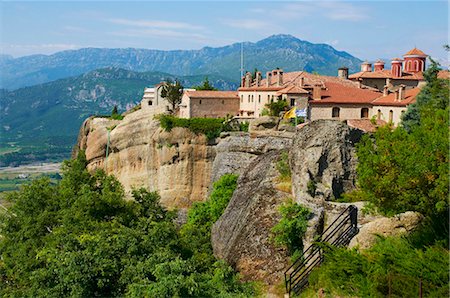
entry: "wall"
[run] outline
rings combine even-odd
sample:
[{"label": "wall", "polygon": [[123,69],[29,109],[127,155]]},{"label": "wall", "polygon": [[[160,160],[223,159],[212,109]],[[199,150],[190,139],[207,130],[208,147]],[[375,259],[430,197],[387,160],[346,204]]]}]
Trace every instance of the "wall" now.
[{"label": "wall", "polygon": [[235,98],[191,98],[184,94],[182,99],[182,103],[180,107],[180,111],[179,115],[181,118],[204,117],[217,118],[226,117],[227,115],[231,115],[236,116],[239,112],[239,101],[237,97]]},{"label": "wall", "polygon": [[[276,93],[278,91],[239,91],[239,98],[240,106],[239,110],[244,110],[245,112],[240,116],[260,117],[262,111],[267,103],[269,103],[273,96],[274,102],[277,98]],[[246,111],[251,111],[255,114],[250,114]],[[259,96],[262,98],[259,100]],[[253,95],[253,100],[252,98]]]},{"label": "wall", "polygon": [[[376,78],[372,79],[363,79],[362,84],[366,86],[377,88],[379,91],[383,91],[384,87],[386,84],[386,79],[384,78],[380,78],[374,79]],[[413,87],[417,87],[419,83],[419,81],[415,80],[392,79],[390,79],[391,84],[394,86],[398,86],[402,84],[406,86],[411,88]]]},{"label": "wall", "polygon": [[[335,119],[339,120],[356,119],[361,119],[361,108],[368,108],[369,114],[369,120],[373,115],[372,106],[367,104],[363,105],[351,104],[322,104],[318,105],[310,104],[310,120],[312,121],[322,119]],[[340,118],[332,118],[332,107],[340,107]]]},{"label": "wall", "polygon": [[381,116],[380,119],[389,122],[389,111],[393,110],[393,119],[392,123],[396,126],[400,123],[401,119],[402,111],[406,112],[407,108],[408,107],[402,106],[403,107],[383,106],[373,106],[372,113],[372,115],[375,115],[378,119],[378,110],[382,111],[381,112]]}]

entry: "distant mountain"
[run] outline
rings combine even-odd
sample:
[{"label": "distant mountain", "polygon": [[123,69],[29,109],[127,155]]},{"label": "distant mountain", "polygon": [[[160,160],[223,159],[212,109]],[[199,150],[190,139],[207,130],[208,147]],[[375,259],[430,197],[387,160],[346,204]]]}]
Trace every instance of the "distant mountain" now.
[{"label": "distant mountain", "polygon": [[[97,70],[75,77],[68,78],[30,87],[23,88],[12,91],[0,89],[0,117],[1,121],[0,134],[0,140],[2,144],[13,142],[19,145],[30,145],[42,143],[47,146],[61,146],[66,147],[74,144],[82,121],[91,115],[100,114],[109,115],[114,105],[118,106],[120,113],[140,102],[144,87],[152,86],[168,78],[174,80],[175,76],[167,73],[155,72],[140,73],[116,68],[106,68]],[[225,79],[211,74],[208,79],[216,87],[220,89],[236,89],[237,85],[229,82]],[[201,84],[205,77],[204,75],[178,77],[184,87],[188,87]],[[68,155],[71,150],[67,150]]]},{"label": "distant mountain", "polygon": [[[0,88],[13,89],[47,82],[66,77],[78,75],[97,69],[107,67],[117,67],[134,71],[160,71],[184,76],[188,75],[211,74],[222,76],[233,82],[240,82],[240,67],[241,43],[236,43],[231,45],[216,48],[205,47],[199,50],[180,50],[168,51],[128,48],[124,49],[113,49],[91,48],[58,52],[52,55],[34,55],[12,59],[8,57],[0,58],[1,78]],[[328,44],[315,44],[302,40],[290,35],[274,35],[255,43],[244,42],[244,53],[245,69],[251,71],[256,68],[264,73],[277,67],[281,67],[285,71],[303,70],[329,75],[336,75],[338,67],[347,66],[352,71],[358,71],[360,60],[345,52],[336,50]]]}]

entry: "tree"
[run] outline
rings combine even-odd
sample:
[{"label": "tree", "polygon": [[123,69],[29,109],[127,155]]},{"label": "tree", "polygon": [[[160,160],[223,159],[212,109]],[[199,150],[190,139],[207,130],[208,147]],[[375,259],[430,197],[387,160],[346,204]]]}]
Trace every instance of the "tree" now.
[{"label": "tree", "polygon": [[167,100],[172,107],[171,111],[173,112],[174,114],[177,107],[181,102],[183,93],[183,87],[179,81],[175,79],[175,82],[170,81],[172,80],[167,80],[163,85],[161,93],[161,96]]},{"label": "tree", "polygon": [[424,76],[426,84],[418,95],[415,103],[411,104],[402,118],[402,125],[407,131],[411,131],[414,126],[418,126],[421,121],[421,113],[429,114],[438,109],[445,109],[449,104],[449,81],[437,77],[440,69],[438,63],[431,59],[431,66],[424,72]]},{"label": "tree", "polygon": [[269,115],[278,117],[280,114],[280,112],[285,111],[288,106],[287,102],[283,100],[275,100],[277,101],[271,102],[266,104],[266,106],[269,110]]},{"label": "tree", "polygon": [[217,91],[218,89],[211,85],[209,81],[208,77],[205,77],[204,82],[203,80],[202,85],[197,86],[193,86],[192,88],[198,90],[205,90],[205,91],[209,90],[213,91]]}]

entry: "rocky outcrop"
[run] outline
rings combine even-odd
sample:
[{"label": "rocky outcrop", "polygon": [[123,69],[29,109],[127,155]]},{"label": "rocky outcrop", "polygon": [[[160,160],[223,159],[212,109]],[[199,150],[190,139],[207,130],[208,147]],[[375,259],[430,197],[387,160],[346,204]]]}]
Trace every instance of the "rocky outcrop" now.
[{"label": "rocky outcrop", "polygon": [[350,248],[355,247],[362,249],[367,249],[374,245],[379,235],[385,237],[392,236],[401,236],[409,234],[419,226],[423,219],[423,215],[417,212],[407,211],[409,212],[402,213],[390,218],[384,217],[380,218],[362,225],[359,232],[351,241],[349,245]]},{"label": "rocky outcrop", "polygon": [[[102,118],[90,118],[83,125],[79,135],[78,148],[85,150],[89,170],[100,168],[104,169],[107,173],[115,175],[128,191],[134,187],[144,187],[150,190],[157,190],[161,196],[161,203],[167,207],[171,208],[175,207],[179,208],[188,207],[195,201],[201,201],[205,199],[208,191],[212,164],[215,155],[213,148],[204,135],[197,135],[184,128],[175,128],[170,132],[166,132],[159,127],[159,122],[154,120],[152,115],[140,110],[126,116],[123,120],[119,121]],[[107,160],[106,153],[108,129],[110,130],[110,140]]]},{"label": "rocky outcrop", "polygon": [[263,280],[270,285],[279,282],[283,276],[283,272],[287,267],[289,258],[285,249],[275,246],[271,240],[271,229],[281,219],[277,207],[286,200],[286,194],[275,189],[274,180],[280,175],[276,169],[276,163],[281,155],[277,150],[257,157],[247,168],[238,180],[237,188],[228,206],[221,217],[214,225],[212,231],[212,242],[215,256],[225,260],[241,273],[248,280]]},{"label": "rocky outcrop", "polygon": [[253,135],[248,133],[236,132],[231,133],[223,133],[221,138],[215,148],[216,155],[213,164],[211,178],[212,182],[217,181],[222,175],[230,173],[241,175],[251,162],[255,160],[258,156],[273,150],[289,149],[292,144],[292,135],[280,134],[265,134]]},{"label": "rocky outcrop", "polygon": [[274,129],[277,127],[278,123],[278,117],[268,116],[261,116],[263,117],[256,118],[251,120],[249,124],[249,132],[261,131],[262,130]]},{"label": "rocky outcrop", "polygon": [[329,201],[338,198],[345,192],[354,189],[356,180],[356,168],[357,160],[355,152],[355,144],[359,141],[363,134],[360,130],[351,128],[345,124],[339,121],[329,120],[318,120],[311,123],[300,128],[294,138],[293,145],[297,150],[292,150],[290,156],[290,162],[292,170],[292,177],[295,197],[300,201],[309,202],[316,204],[320,201]]},{"label": "rocky outcrop", "polygon": [[355,145],[363,135],[362,131],[349,127],[340,121],[330,120],[317,120],[299,127],[294,138],[289,157],[292,175],[293,196],[297,202],[309,208],[313,215],[310,221],[304,240],[305,247],[309,246],[316,235],[321,233],[326,226],[336,217],[346,208],[345,204],[340,206],[327,203],[332,200],[340,197],[342,193],[355,189],[357,160],[355,150]]}]

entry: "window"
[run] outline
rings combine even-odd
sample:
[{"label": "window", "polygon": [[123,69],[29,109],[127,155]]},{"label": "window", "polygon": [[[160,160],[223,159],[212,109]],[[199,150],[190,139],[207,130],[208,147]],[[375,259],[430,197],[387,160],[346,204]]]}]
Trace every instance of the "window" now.
[{"label": "window", "polygon": [[222,100],[222,104],[224,104],[224,100]]},{"label": "window", "polygon": [[271,102],[270,101],[270,95],[267,95],[267,103]]},{"label": "window", "polygon": [[332,118],[339,118],[340,116],[340,108],[336,107],[333,107],[332,110]]},{"label": "window", "polygon": [[393,121],[393,110],[390,110],[389,113],[389,122],[392,123]]},{"label": "window", "polygon": [[202,104],[202,100],[199,100],[199,104]]},{"label": "window", "polygon": [[251,95],[251,102],[254,102],[254,97],[255,96]]},{"label": "window", "polygon": [[290,101],[290,106],[295,106],[295,98],[291,98]]},{"label": "window", "polygon": [[243,95],[241,95],[241,103],[243,103]]},{"label": "window", "polygon": [[150,106],[153,104],[151,100],[149,100],[148,103],[149,107]]},{"label": "window", "polygon": [[361,118],[369,118],[369,109],[367,108],[362,108],[361,111]]},{"label": "window", "polygon": [[261,95],[258,95],[258,103],[261,103]]},{"label": "window", "polygon": [[381,120],[382,114],[380,109],[378,109],[377,114],[377,119],[380,120]]},{"label": "window", "polygon": [[248,103],[250,103],[250,95],[248,95]]}]

